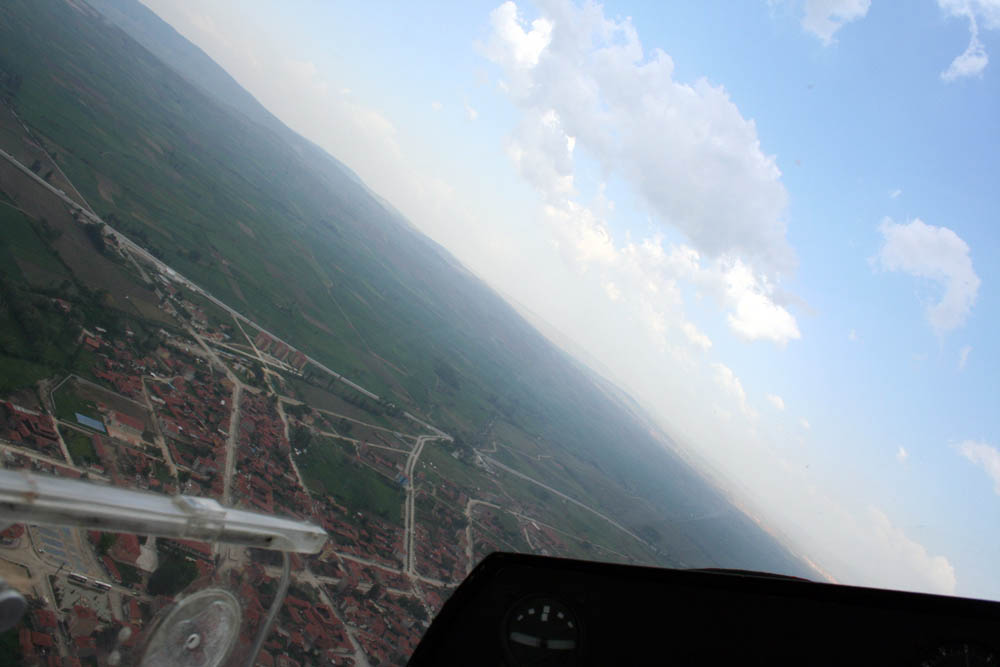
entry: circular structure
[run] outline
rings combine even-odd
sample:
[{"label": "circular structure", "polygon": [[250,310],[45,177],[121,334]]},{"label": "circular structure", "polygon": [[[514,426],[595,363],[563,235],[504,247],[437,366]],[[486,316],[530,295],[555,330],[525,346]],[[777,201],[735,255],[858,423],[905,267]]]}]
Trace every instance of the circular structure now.
[{"label": "circular structure", "polygon": [[508,613],[504,627],[504,642],[508,656],[514,664],[525,665],[567,666],[576,664],[578,660],[581,634],[578,620],[569,607],[561,602],[549,597],[530,597],[515,604]]},{"label": "circular structure", "polygon": [[161,622],[150,639],[141,663],[142,667],[214,667],[223,663],[231,650],[239,633],[241,618],[239,604],[232,594],[222,589],[205,589],[178,602]]}]

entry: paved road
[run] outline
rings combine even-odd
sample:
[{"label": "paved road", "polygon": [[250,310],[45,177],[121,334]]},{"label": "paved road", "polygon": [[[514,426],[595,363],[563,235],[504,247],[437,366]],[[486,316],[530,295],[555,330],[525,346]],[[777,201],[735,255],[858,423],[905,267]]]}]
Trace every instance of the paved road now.
[{"label": "paved road", "polygon": [[[48,379],[44,379],[39,382],[39,394],[43,399],[43,404],[46,400],[48,405],[43,406],[43,412],[47,412],[55,422],[56,409],[53,394],[69,377],[69,375],[57,384],[55,389],[50,388],[51,381]],[[56,430],[57,440],[60,446],[61,451],[67,464],[72,464],[72,459],[62,435],[61,431],[57,426]]]},{"label": "paved road", "polygon": [[420,456],[426,443],[438,440],[451,440],[451,438],[434,428],[438,435],[422,435],[418,437],[416,445],[409,454],[404,473],[407,478],[404,530],[405,560],[404,571],[408,576],[439,585],[446,585],[446,583],[418,575],[415,566],[415,495],[414,472]]},{"label": "paved road", "polygon": [[68,468],[76,471],[82,474],[86,473],[92,478],[99,479],[106,482],[110,481],[108,477],[98,474],[91,470],[89,470],[63,460],[53,458],[32,450],[25,449],[23,445],[19,445],[11,442],[4,439],[0,439],[0,452],[8,451],[12,453],[52,465],[57,465],[63,468]]},{"label": "paved road", "polygon": [[476,505],[483,505],[498,509],[502,509],[496,504],[484,501],[473,499],[469,499],[464,510],[464,514],[467,520],[465,531],[466,542],[465,549],[467,564],[466,573],[471,572],[475,564],[473,561],[474,555],[472,530],[473,524],[471,513],[472,508]]},{"label": "paved road", "polygon": [[437,436],[419,436],[416,445],[409,455],[404,470],[404,474],[407,479],[404,521],[404,543],[405,547],[404,570],[411,576],[415,575],[415,549],[414,545],[415,527],[415,486],[413,476],[416,464],[426,442],[430,439],[437,439]]},{"label": "paved road", "polygon": [[[228,379],[233,385],[233,391],[230,398],[231,415],[226,444],[226,463],[224,475],[223,504],[232,506],[232,481],[235,471],[237,453],[242,393],[246,387],[236,375],[219,357],[215,350],[195,331],[189,327],[185,327],[187,332],[199,345],[212,364],[225,373]],[[220,545],[216,544],[216,553]]]},{"label": "paved road", "polygon": [[237,379],[231,397],[231,417],[226,444],[226,464],[224,478],[223,505],[232,506],[232,481],[235,471],[237,452],[242,393],[243,385]]},{"label": "paved road", "polygon": [[152,428],[154,443],[160,450],[166,464],[172,476],[178,483],[178,487],[180,487],[180,481],[178,475],[177,467],[170,453],[169,448],[160,428],[159,420],[151,399],[148,388],[146,383],[148,378],[145,376],[141,376],[141,384],[146,405],[151,416]]},{"label": "paved road", "polygon": [[[290,464],[300,487],[305,493],[311,497],[309,493],[309,488],[306,484],[304,479],[296,462],[294,454],[291,450],[290,428],[289,420],[284,410],[283,401],[277,400],[276,404],[279,417],[282,422],[283,426],[284,437],[290,446],[288,457]],[[315,515],[315,509],[310,499],[310,505]]]}]

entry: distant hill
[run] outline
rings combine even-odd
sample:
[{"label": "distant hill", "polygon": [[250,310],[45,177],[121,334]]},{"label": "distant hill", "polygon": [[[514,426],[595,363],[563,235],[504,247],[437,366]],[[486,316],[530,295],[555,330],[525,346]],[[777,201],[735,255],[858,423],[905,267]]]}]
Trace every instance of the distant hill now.
[{"label": "distant hill", "polygon": [[670,449],[629,400],[539,333],[508,304],[441,247],[418,231],[342,164],[283,125],[206,56],[137,2],[122,0],[92,0],[104,14],[95,14],[80,0],[6,0],[0,4],[0,82],[18,82],[3,92],[100,216],[214,294],[339,371],[394,402],[426,417],[469,445],[480,447],[499,424],[507,437],[543,446],[553,460],[551,483],[574,493],[644,536],[662,551],[659,563],[753,568],[809,575],[804,566],[736,510]]},{"label": "distant hill", "polygon": [[316,157],[332,163],[361,184],[360,178],[346,166],[288,128],[262,105],[231,76],[201,49],[186,39],[138,0],[87,0],[89,4],[132,37],[137,42],[203,92],[243,115],[249,120],[310,151],[320,153]]}]

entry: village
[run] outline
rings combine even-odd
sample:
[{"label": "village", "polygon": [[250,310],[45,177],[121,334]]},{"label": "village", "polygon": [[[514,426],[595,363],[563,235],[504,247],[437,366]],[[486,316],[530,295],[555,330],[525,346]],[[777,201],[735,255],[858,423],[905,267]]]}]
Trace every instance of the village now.
[{"label": "village", "polygon": [[[221,324],[166,276],[158,275],[161,309],[179,319],[181,328],[160,328],[140,341],[131,324],[117,334],[95,326],[81,329],[79,342],[95,359],[89,373],[52,378],[0,401],[0,461],[6,467],[161,493],[209,497],[248,510],[312,521],[325,529],[330,539],[320,555],[293,558],[293,586],[256,664],[290,666],[312,664],[399,664],[414,649],[434,614],[479,558],[505,544],[487,520],[470,525],[469,501],[474,490],[442,478],[423,462],[408,477],[407,466],[424,427],[413,421],[408,433],[366,421],[364,396],[354,401],[340,389],[345,414],[312,407],[287,379],[303,377],[306,356],[262,332],[245,332],[239,321]],[[105,664],[109,655],[123,661],[141,651],[148,627],[177,599],[202,588],[220,585],[236,594],[244,615],[234,656],[248,650],[273,599],[279,569],[273,552],[138,535],[14,524],[0,533],[0,554],[6,575],[19,574],[31,589],[30,610],[17,635],[26,664],[55,665]],[[403,497],[415,492],[413,559],[409,567]],[[354,493],[339,489],[337,480],[358,477],[368,485]],[[336,453],[319,471],[311,455]]]}]

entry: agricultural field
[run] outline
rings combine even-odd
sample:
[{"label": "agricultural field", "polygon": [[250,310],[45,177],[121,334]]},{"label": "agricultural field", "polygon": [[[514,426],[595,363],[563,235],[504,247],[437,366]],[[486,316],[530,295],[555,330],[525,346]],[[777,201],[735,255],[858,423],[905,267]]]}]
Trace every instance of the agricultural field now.
[{"label": "agricultural field", "polygon": [[372,470],[358,461],[353,446],[328,438],[314,437],[302,453],[296,456],[296,461],[311,492],[329,496],[353,511],[369,513],[391,522],[402,523],[402,512],[404,493],[401,487],[392,480]]},{"label": "agricultural field", "polygon": [[76,429],[60,426],[59,428],[71,457],[74,463],[79,466],[87,466],[101,463],[93,443],[92,437]]}]

